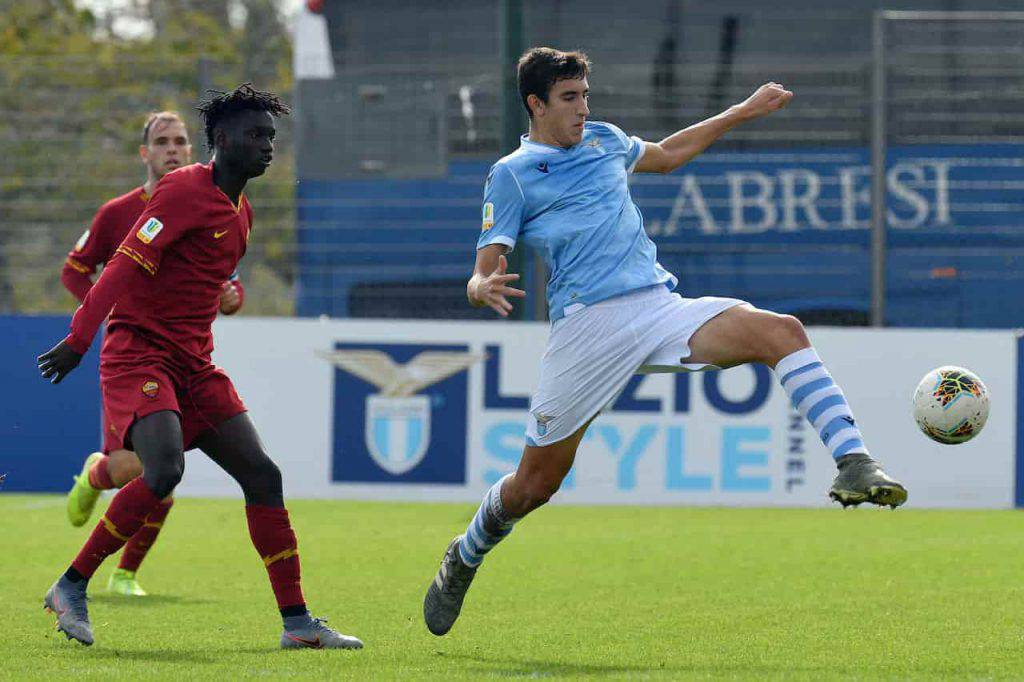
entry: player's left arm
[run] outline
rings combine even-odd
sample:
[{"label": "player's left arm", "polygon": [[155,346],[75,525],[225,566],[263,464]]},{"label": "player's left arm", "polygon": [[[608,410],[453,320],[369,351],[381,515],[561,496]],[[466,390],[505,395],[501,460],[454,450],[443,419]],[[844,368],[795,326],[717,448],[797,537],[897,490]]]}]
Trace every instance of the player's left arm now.
[{"label": "player's left arm", "polygon": [[670,173],[697,156],[728,131],[739,125],[767,115],[784,107],[793,98],[793,93],[777,83],[771,82],[761,86],[747,99],[712,117],[679,131],[657,143],[645,142],[645,149],[635,168],[635,172]]}]

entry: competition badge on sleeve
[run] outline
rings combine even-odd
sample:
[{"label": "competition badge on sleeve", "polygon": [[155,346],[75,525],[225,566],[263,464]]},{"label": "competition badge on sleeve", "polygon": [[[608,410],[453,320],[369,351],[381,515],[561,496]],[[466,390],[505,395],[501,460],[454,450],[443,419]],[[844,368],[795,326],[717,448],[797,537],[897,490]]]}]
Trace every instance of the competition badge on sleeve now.
[{"label": "competition badge on sleeve", "polygon": [[137,235],[138,239],[144,243],[147,244],[151,243],[162,230],[163,226],[162,222],[155,218],[151,218],[138,230]]}]

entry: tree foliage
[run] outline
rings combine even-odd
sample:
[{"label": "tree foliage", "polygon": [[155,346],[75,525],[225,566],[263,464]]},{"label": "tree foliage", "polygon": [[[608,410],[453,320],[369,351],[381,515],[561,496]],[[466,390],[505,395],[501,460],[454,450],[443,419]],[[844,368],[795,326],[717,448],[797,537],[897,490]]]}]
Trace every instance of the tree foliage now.
[{"label": "tree foliage", "polygon": [[[196,159],[205,159],[203,135],[193,108],[206,88],[228,89],[244,81],[288,95],[291,91],[290,40],[272,0],[242,0],[244,25],[231,26],[228,1],[153,0],[139,3],[137,20],[152,25],[151,35],[136,37],[113,34],[98,17],[66,0],[42,0],[30,3],[0,0],[0,177],[0,310],[19,312],[54,312],[72,310],[73,300],[58,282],[64,256],[102,203],[141,184],[145,176],[137,151],[146,112],[165,108],[180,111],[189,125]],[[281,144],[269,175],[253,183],[247,192],[256,210],[256,232],[242,271],[249,284],[246,309],[248,313],[290,314],[294,244],[294,172],[289,121],[281,121]]]}]

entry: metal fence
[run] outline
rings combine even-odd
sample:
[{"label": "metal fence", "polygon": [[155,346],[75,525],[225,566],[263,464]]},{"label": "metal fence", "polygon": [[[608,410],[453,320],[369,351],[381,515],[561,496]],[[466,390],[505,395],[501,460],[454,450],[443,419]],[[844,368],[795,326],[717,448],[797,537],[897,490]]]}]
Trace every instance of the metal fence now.
[{"label": "metal fence", "polygon": [[[1002,292],[1018,298],[1024,290],[1024,202],[1019,198],[1024,182],[1024,78],[1024,12],[877,11],[873,21],[872,126],[872,323],[886,324],[890,272],[893,261],[913,262],[905,276],[912,282],[947,279],[958,303],[951,319],[936,321],[955,325],[964,307],[986,307],[995,321],[1005,311],[1005,326],[1021,326],[1020,310],[1004,304]],[[889,150],[896,145],[946,145],[947,153],[929,160],[934,172],[918,179],[917,187],[936,194],[938,238],[914,239],[913,232],[905,232],[891,249],[890,180],[895,170]]]},{"label": "metal fence", "polygon": [[[1024,24],[1012,16],[900,16],[879,14],[881,47],[872,55],[863,39],[830,53],[809,28],[820,57],[786,39],[778,25],[771,40],[747,42],[725,16],[707,50],[666,52],[664,36],[652,36],[643,62],[621,58],[596,62],[591,82],[592,119],[612,121],[630,133],[654,141],[743,98],[762,82],[779,79],[798,94],[791,108],[732,132],[698,161],[672,176],[636,176],[632,186],[665,265],[680,274],[686,294],[736,295],[822,323],[867,323],[874,291],[876,320],[899,324],[947,326],[1018,326],[1024,244],[1024,167],[1017,145],[1024,144]],[[464,306],[464,282],[471,269],[483,176],[502,151],[504,79],[493,39],[479,39],[495,51],[479,59],[368,60],[339,63],[334,81],[299,81],[293,94],[298,114],[282,121],[275,166],[247,190],[256,210],[256,230],[241,271],[249,292],[246,313],[450,318],[483,315]],[[142,60],[110,65],[80,58],[24,57],[0,63],[0,165],[0,310],[20,312],[69,311],[74,304],[57,281],[61,262],[102,201],[139,185],[144,177],[136,153],[142,116],[151,109],[177,108],[187,115],[199,157],[202,137],[191,108],[206,85],[229,86],[245,78],[235,66],[198,61],[173,65]],[[529,253],[519,264],[535,301],[542,301],[545,272]],[[855,35],[871,36],[870,12],[840,16]],[[525,305],[524,317],[543,318],[543,305]],[[871,206],[872,176],[885,201]],[[680,36],[695,30],[677,16]],[[840,35],[831,23],[823,35]]]}]

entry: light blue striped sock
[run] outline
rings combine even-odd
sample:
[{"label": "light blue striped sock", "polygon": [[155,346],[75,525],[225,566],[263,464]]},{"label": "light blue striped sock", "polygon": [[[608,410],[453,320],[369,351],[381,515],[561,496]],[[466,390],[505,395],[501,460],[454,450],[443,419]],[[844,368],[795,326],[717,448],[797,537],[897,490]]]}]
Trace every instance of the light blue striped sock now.
[{"label": "light blue striped sock", "polygon": [[487,552],[511,532],[517,518],[510,518],[504,511],[501,500],[501,490],[503,483],[513,474],[508,474],[497,482],[485,493],[482,503],[468,527],[459,546],[460,557],[463,563],[471,567],[479,566]]},{"label": "light blue striped sock", "polygon": [[822,441],[835,459],[852,452],[868,452],[851,410],[841,390],[829,373],[812,347],[794,352],[781,360],[775,367],[775,372],[796,409],[808,420],[818,433]]}]

